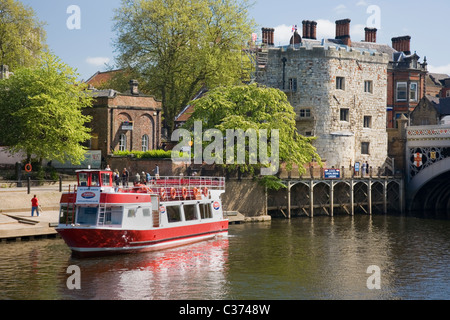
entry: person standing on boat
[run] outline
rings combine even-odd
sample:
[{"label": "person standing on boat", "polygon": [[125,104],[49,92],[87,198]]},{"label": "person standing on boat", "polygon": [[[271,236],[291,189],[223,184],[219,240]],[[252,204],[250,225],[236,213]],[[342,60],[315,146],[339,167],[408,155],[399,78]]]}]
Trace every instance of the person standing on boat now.
[{"label": "person standing on boat", "polygon": [[140,182],[140,176],[138,172],[137,172],[135,176],[135,178],[134,185],[138,185]]},{"label": "person standing on boat", "polygon": [[118,170],[116,169],[115,168],[114,175],[114,179],[116,187],[119,187],[120,183],[120,175]]},{"label": "person standing on boat", "polygon": [[129,174],[126,168],[124,168],[122,174],[122,183],[124,188],[127,187],[128,187]]},{"label": "person standing on boat", "polygon": [[34,215],[35,210],[37,214],[38,217],[39,215],[39,204],[38,199],[36,195],[33,195],[35,196],[31,199],[32,207],[31,216],[33,217]]},{"label": "person standing on boat", "polygon": [[159,167],[156,163],[155,168],[154,170],[153,170],[155,178],[155,179],[159,179]]}]

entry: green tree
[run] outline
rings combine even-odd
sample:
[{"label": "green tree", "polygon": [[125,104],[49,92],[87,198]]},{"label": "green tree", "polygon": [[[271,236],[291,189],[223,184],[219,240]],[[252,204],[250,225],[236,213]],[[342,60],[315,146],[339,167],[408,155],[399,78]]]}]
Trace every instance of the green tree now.
[{"label": "green tree", "polygon": [[1,141],[7,145],[11,153],[25,152],[30,160],[32,155],[38,159],[57,160],[61,162],[70,161],[77,164],[84,159],[85,149],[81,144],[90,138],[89,130],[85,125],[91,118],[83,115],[81,109],[92,106],[92,99],[84,91],[86,86],[77,80],[77,74],[68,66],[51,54],[44,53],[42,59],[36,67],[24,68],[17,69],[12,77],[0,81],[0,131]]},{"label": "green tree", "polygon": [[46,40],[46,34],[43,27],[44,24],[37,19],[33,10],[29,7],[24,5],[18,1],[12,0],[0,0],[0,65],[8,65],[10,70],[14,70],[18,67],[22,66],[26,67],[34,65],[39,59],[42,51],[46,49],[45,38]]},{"label": "green tree", "polygon": [[250,38],[253,27],[253,23],[248,17],[246,0],[224,0],[220,1],[210,0],[122,0],[122,6],[117,11],[114,19],[117,36],[115,46],[119,55],[117,59],[120,67],[129,67],[138,71],[146,81],[145,86],[148,92],[161,99],[166,125],[172,133],[175,117],[202,87],[214,88],[219,85],[237,84],[244,78],[248,78],[249,61],[242,52],[242,48]]},{"label": "green tree", "polygon": [[[185,125],[185,129],[192,129],[197,121],[202,121],[202,130],[217,129],[227,138],[227,129],[235,130],[240,129],[244,131],[251,129],[258,131],[266,129],[269,134],[275,129],[279,130],[279,159],[286,164],[286,170],[292,170],[293,164],[297,165],[300,174],[305,172],[304,164],[315,161],[321,164],[321,160],[312,144],[313,138],[308,138],[298,134],[296,128],[295,113],[286,96],[282,91],[272,88],[262,87],[255,84],[214,88],[199,99],[192,102],[194,106],[194,112]],[[252,172],[261,165],[253,166],[249,160],[251,150],[247,146],[243,149],[234,151],[236,155],[240,152],[246,152],[246,165],[238,164],[232,164],[224,160],[227,168],[232,170],[238,167],[243,172]],[[230,156],[224,153],[225,158]],[[271,148],[270,142],[267,147]]]}]

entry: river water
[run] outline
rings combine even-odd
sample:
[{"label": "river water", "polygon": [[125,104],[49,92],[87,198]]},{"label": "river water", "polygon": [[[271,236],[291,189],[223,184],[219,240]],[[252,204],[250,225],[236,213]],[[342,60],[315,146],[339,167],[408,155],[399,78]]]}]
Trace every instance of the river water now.
[{"label": "river water", "polygon": [[[337,300],[345,299],[372,300],[417,299],[421,300],[450,299],[450,221],[391,216],[374,216],[358,215],[353,217],[349,216],[298,218],[289,221],[275,219],[271,222],[230,225],[229,237],[158,252],[98,258],[78,259],[73,257],[61,238],[0,244],[0,299],[29,300],[71,300],[75,299],[92,300],[141,299],[164,300]],[[69,266],[79,266],[80,289],[68,289],[68,283],[73,283]],[[379,289],[373,287],[378,282]]]}]

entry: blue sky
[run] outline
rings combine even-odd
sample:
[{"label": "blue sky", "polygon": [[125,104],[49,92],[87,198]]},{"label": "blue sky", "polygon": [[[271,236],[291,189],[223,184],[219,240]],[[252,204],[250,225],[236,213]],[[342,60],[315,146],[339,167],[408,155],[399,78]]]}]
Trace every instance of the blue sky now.
[{"label": "blue sky", "polygon": [[[426,55],[430,72],[446,73],[450,75],[450,39],[448,35],[448,21],[450,17],[450,1],[446,0],[375,1],[369,0],[307,0],[254,0],[249,13],[258,26],[256,33],[260,34],[261,27],[275,28],[275,45],[285,45],[292,34],[291,29],[293,25],[299,25],[300,35],[302,20],[314,20],[318,22],[317,30],[318,38],[328,37],[334,38],[336,19],[351,18],[351,33],[352,41],[364,40],[364,29],[366,25],[378,27],[377,42],[391,45],[391,37],[411,35],[411,50],[416,52],[423,59]],[[66,63],[77,70],[81,79],[87,79],[96,72],[106,70],[105,63],[113,65],[115,55],[111,40],[115,37],[112,28],[112,19],[115,9],[120,7],[121,0],[19,0],[25,4],[31,6],[40,20],[46,23],[47,42],[51,50]],[[66,13],[71,4],[80,7],[80,29],[68,29],[67,21],[74,12]]]}]

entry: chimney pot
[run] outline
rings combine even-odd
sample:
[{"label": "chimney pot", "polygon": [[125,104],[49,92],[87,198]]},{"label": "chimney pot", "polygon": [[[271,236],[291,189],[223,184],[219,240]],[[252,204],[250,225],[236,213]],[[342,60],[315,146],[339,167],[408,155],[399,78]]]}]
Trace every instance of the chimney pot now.
[{"label": "chimney pot", "polygon": [[398,37],[392,38],[392,46],[396,51],[403,52],[408,55],[411,54],[410,47],[410,43],[411,37],[409,36],[401,36],[403,37]]},{"label": "chimney pot", "polygon": [[365,30],[365,41],[367,42],[371,42],[376,43],[376,37],[377,29],[375,28],[369,28],[367,27],[363,30]]},{"label": "chimney pot", "polygon": [[274,44],[274,29],[272,28],[262,28],[262,43],[267,45],[269,46],[273,46]]},{"label": "chimney pot", "polygon": [[130,80],[129,85],[130,83],[130,93],[133,95],[139,95],[138,82],[137,80]]},{"label": "chimney pot", "polygon": [[349,19],[344,19],[340,20],[336,20],[336,39],[339,39],[343,41],[344,45],[351,46],[350,28],[350,24],[351,20]]}]

